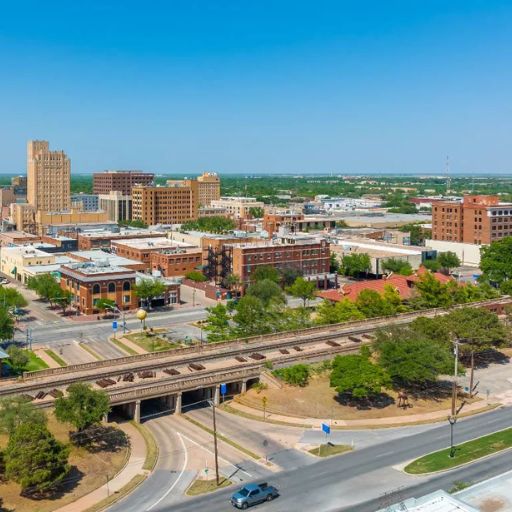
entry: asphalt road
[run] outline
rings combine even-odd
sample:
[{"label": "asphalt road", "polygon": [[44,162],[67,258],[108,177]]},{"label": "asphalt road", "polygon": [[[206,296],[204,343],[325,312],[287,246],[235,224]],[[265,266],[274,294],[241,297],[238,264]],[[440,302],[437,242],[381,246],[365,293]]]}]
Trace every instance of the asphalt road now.
[{"label": "asphalt road", "polygon": [[[341,456],[320,461],[315,464],[289,471],[278,473],[269,481],[282,492],[280,498],[261,507],[267,512],[281,512],[285,510],[313,510],[317,512],[342,510],[342,505],[345,500],[341,484],[348,479],[356,479],[360,484],[362,489],[360,493],[361,511],[374,511],[379,507],[366,501],[371,498],[380,502],[381,498],[371,495],[372,479],[368,475],[378,469],[387,468],[394,472],[391,467],[430,452],[447,447],[449,430],[447,426],[441,426],[422,433],[390,441]],[[424,493],[440,487],[450,487],[453,481],[462,479],[474,482],[512,468],[512,460],[507,453],[443,475],[432,480],[410,479],[414,482],[421,480],[417,485],[409,485],[401,491],[401,496],[406,497]],[[512,419],[512,408],[502,409],[463,420],[456,425],[456,442],[462,442],[481,435],[509,427]],[[186,500],[171,507],[163,506],[155,506],[152,511],[187,512],[206,510],[212,512],[229,510],[228,499],[234,489],[228,489],[205,496]],[[356,507],[350,506],[349,510],[356,511]],[[131,500],[127,499],[125,503],[129,505]]]}]

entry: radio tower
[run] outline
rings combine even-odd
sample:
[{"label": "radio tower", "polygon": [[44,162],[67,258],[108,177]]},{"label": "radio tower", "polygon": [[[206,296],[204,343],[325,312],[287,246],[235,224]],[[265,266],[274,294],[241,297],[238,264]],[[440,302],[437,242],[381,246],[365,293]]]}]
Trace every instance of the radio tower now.
[{"label": "radio tower", "polygon": [[450,160],[448,155],[446,158],[446,164],[445,164],[447,180],[446,178],[446,193],[448,196],[451,191],[451,186],[450,167]]}]

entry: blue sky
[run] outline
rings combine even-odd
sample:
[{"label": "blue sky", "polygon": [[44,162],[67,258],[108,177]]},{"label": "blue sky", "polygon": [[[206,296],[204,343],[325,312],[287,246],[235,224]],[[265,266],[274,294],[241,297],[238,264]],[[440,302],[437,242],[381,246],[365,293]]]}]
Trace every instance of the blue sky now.
[{"label": "blue sky", "polygon": [[207,169],[223,172],[442,172],[446,155],[450,155],[453,172],[512,172],[512,2],[492,0],[322,1],[174,1],[33,1],[0,3],[0,173],[25,171],[25,143],[30,138],[49,139],[53,148],[65,150],[72,159],[72,172],[87,172],[109,168],[137,168],[162,172],[196,172]]}]

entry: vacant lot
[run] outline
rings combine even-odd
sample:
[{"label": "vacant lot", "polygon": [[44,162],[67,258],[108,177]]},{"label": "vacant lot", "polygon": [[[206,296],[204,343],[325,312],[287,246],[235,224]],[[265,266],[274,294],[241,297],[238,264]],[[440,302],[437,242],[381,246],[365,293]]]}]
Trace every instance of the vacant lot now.
[{"label": "vacant lot", "polygon": [[[50,512],[71,502],[105,484],[107,477],[111,478],[121,469],[129,455],[129,448],[122,442],[113,430],[105,431],[105,444],[110,443],[106,450],[93,452],[82,448],[72,448],[69,461],[72,469],[66,480],[62,490],[51,499],[34,500],[20,496],[20,486],[11,482],[0,482],[0,496],[3,500],[2,505],[4,510],[20,512]],[[54,417],[50,415],[49,422],[49,428],[60,441],[69,442],[69,437],[68,433],[72,428],[68,425],[57,422]],[[0,436],[0,449],[6,448],[7,436]]]},{"label": "vacant lot", "polygon": [[266,389],[259,392],[255,389],[251,389],[245,394],[235,398],[236,401],[257,409],[263,409],[262,398],[267,397],[266,412],[285,415],[285,416],[324,418],[345,420],[358,419],[369,419],[387,417],[398,417],[449,409],[451,405],[450,386],[443,386],[415,396],[409,395],[409,408],[397,408],[397,392],[393,390],[388,390],[370,404],[351,404],[339,397],[335,389],[330,387],[328,372],[320,375],[312,376],[308,385],[304,388],[286,385],[281,389]]}]

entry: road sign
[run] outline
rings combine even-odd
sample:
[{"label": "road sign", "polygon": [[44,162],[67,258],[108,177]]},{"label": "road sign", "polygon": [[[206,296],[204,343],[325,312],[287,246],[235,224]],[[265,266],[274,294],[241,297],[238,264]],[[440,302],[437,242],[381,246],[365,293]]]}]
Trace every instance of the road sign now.
[{"label": "road sign", "polygon": [[227,393],[227,384],[223,383],[221,384],[220,385],[220,392],[223,396],[224,395]]},{"label": "road sign", "polygon": [[117,321],[113,321],[112,323],[112,327],[114,331],[116,331],[118,327],[118,323]]},{"label": "road sign", "polygon": [[330,434],[331,429],[329,425],[325,423],[322,423],[322,430],[326,435]]}]

